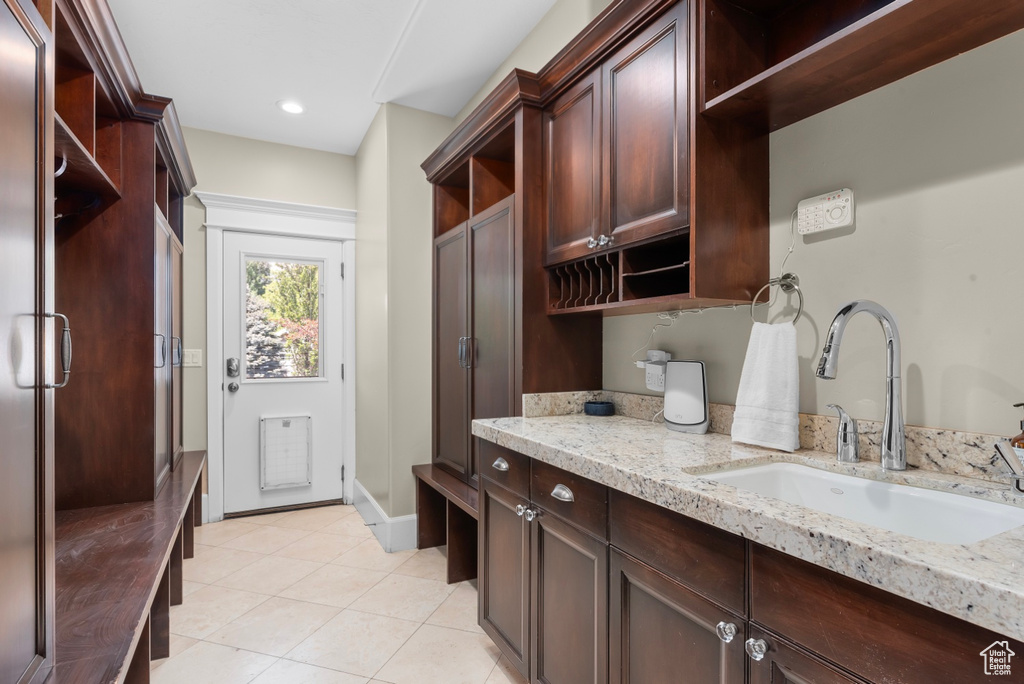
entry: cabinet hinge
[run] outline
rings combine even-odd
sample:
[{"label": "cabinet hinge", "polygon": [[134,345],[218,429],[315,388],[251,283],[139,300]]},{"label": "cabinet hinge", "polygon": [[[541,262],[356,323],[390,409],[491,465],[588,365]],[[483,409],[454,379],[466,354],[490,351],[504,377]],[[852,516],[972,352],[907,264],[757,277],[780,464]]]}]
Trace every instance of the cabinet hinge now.
[{"label": "cabinet hinge", "polygon": [[343,464],[341,467],[341,481],[344,482],[345,468],[345,467]]},{"label": "cabinet hinge", "polygon": [[343,280],[345,276],[345,264],[341,262],[340,267],[340,275]]},{"label": "cabinet hinge", "polygon": [[344,364],[341,364],[341,379],[344,380],[345,378],[345,368]]}]

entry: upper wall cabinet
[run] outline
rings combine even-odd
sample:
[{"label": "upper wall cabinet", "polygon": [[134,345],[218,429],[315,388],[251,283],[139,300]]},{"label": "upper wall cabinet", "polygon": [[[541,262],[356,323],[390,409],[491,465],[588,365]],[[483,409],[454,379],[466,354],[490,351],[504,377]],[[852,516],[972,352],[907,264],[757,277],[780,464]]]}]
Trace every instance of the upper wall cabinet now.
[{"label": "upper wall cabinet", "polygon": [[688,68],[687,3],[683,2],[652,23],[559,97],[545,111],[545,160],[549,199],[547,264],[554,264],[598,251],[677,231],[688,225]]}]

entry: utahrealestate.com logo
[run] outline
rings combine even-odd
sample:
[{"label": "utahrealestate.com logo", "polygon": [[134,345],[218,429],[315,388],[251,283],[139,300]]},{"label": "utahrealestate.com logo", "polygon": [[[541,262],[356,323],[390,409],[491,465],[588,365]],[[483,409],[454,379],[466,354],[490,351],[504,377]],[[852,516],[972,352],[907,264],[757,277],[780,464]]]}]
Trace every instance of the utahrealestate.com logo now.
[{"label": "utahrealestate.com logo", "polygon": [[992,644],[979,653],[984,658],[984,675],[1011,675],[1011,666],[1010,659],[1016,655],[1009,647],[1008,641],[997,641]]}]

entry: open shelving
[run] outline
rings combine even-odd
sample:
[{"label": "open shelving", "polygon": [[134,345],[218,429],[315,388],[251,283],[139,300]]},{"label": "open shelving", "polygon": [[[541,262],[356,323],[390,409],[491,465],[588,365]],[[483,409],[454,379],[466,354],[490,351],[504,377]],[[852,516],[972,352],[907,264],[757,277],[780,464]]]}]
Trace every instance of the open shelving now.
[{"label": "open shelving", "polygon": [[1024,3],[995,0],[857,0],[706,0],[703,6],[704,39],[702,73],[702,114],[720,119],[739,120],[764,130],[776,130],[1024,27]]}]

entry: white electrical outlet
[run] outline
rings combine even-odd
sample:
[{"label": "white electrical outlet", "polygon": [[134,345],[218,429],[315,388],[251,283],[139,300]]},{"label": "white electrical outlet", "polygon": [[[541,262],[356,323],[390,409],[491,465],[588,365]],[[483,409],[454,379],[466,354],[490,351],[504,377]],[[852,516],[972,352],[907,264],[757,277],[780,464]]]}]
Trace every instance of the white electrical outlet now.
[{"label": "white electrical outlet", "polygon": [[647,359],[644,364],[645,372],[645,382],[647,389],[654,391],[664,391],[665,387],[665,378],[667,362],[671,357],[670,353],[659,350],[649,350],[647,353]]},{"label": "white electrical outlet", "polygon": [[855,208],[853,190],[846,188],[798,202],[797,210],[797,233],[804,235],[851,226],[855,219]]}]

